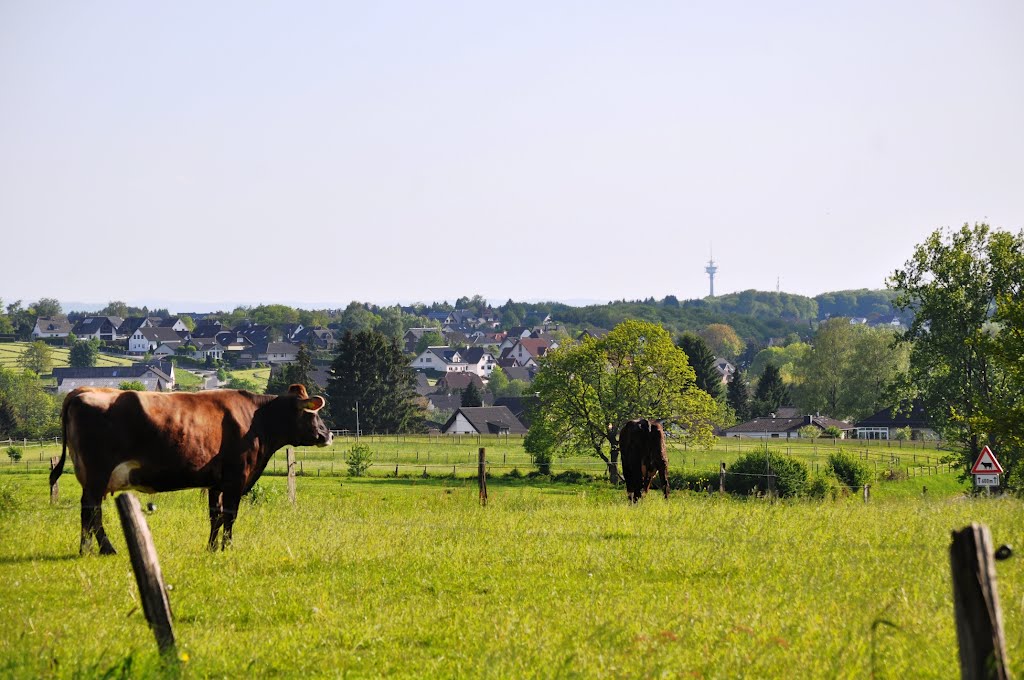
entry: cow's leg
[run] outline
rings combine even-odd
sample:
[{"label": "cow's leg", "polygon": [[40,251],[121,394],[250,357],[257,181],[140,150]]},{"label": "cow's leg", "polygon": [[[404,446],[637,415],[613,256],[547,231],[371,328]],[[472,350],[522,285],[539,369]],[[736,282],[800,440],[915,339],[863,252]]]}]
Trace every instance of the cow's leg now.
[{"label": "cow's leg", "polygon": [[92,551],[92,537],[94,529],[94,515],[99,507],[99,503],[86,494],[84,490],[81,500],[81,509],[80,513],[81,517],[80,555],[84,555]]},{"label": "cow's leg", "polygon": [[210,488],[208,494],[210,524],[211,528],[208,545],[209,551],[215,551],[217,548],[217,538],[219,530],[224,523],[224,516],[222,502],[222,492],[218,489]]},{"label": "cow's leg", "polygon": [[232,531],[234,522],[237,516],[238,509],[241,498],[241,489],[237,490],[225,491],[223,504],[224,510],[224,527],[222,541],[222,551],[231,546],[232,542]]},{"label": "cow's leg", "polygon": [[643,473],[643,485],[641,495],[646,496],[654,479],[654,475],[652,471],[645,469]]},{"label": "cow's leg", "polygon": [[659,467],[659,475],[663,488],[664,499],[668,499],[669,495],[669,486],[667,474],[667,464],[663,462]]},{"label": "cow's leg", "polygon": [[84,489],[81,500],[81,511],[82,529],[80,545],[80,555],[91,551],[92,541],[92,536],[96,537],[101,555],[112,555],[117,553],[106,535],[103,525],[102,514],[102,507],[103,489],[97,490],[90,485]]}]

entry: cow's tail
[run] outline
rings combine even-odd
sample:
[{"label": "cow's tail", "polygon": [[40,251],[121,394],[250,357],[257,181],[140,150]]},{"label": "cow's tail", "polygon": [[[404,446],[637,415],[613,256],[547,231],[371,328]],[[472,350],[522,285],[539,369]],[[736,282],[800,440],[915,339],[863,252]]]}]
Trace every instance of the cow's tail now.
[{"label": "cow's tail", "polygon": [[62,474],[65,463],[68,443],[67,434],[68,410],[69,400],[66,398],[62,406],[61,417],[61,426],[62,452],[59,461],[50,473],[50,485],[52,487]]}]

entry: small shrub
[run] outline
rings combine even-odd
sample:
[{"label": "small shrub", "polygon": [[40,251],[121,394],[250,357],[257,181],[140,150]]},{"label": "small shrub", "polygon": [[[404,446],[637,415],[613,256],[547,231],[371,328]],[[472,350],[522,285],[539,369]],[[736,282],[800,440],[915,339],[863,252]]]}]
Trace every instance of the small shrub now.
[{"label": "small shrub", "polygon": [[911,440],[913,435],[912,429],[908,425],[907,427],[897,428],[893,433],[893,439],[898,440]]},{"label": "small shrub", "polygon": [[669,486],[671,490],[717,491],[719,487],[719,481],[718,474],[708,471],[679,471],[675,472],[670,472],[668,476]]},{"label": "small shrub", "polygon": [[347,454],[346,461],[348,468],[348,475],[354,477],[363,477],[372,463],[373,452],[367,444],[355,444]]},{"label": "small shrub", "polygon": [[589,474],[581,471],[573,470],[567,470],[552,476],[552,481],[575,484],[577,483],[590,482],[594,481],[594,478]]},{"label": "small shrub", "polygon": [[523,476],[522,472],[517,468],[514,468],[505,475],[507,479],[521,479]]},{"label": "small shrub", "polygon": [[0,483],[0,517],[10,516],[19,509],[20,503],[17,494],[17,488],[11,482]]},{"label": "small shrub", "polygon": [[867,466],[865,462],[841,449],[829,455],[828,467],[835,476],[842,484],[852,487],[859,487],[871,482],[873,475],[872,469]]},{"label": "small shrub", "polygon": [[817,426],[812,424],[801,426],[797,431],[800,437],[800,438],[813,439],[821,437],[822,433],[822,429]]},{"label": "small shrub", "polygon": [[829,438],[835,439],[839,439],[843,438],[843,432],[838,426],[832,425],[827,427],[823,431],[823,435]]},{"label": "small shrub", "polygon": [[880,478],[884,481],[903,481],[909,479],[906,470],[901,468],[890,468],[880,473]]},{"label": "small shrub", "polygon": [[746,453],[729,466],[726,477],[726,489],[732,493],[749,494],[754,492],[765,493],[769,490],[766,469],[770,469],[771,474],[775,477],[775,491],[781,497],[800,496],[806,492],[809,476],[808,468],[805,464],[794,458],[770,449],[766,446],[759,450]]},{"label": "small shrub", "polygon": [[245,496],[245,498],[252,506],[267,504],[275,499],[281,492],[275,487],[268,487],[257,481]]},{"label": "small shrub", "polygon": [[13,463],[15,463],[21,460],[23,456],[22,448],[15,446],[9,446],[6,450],[7,454]]},{"label": "small shrub", "polygon": [[812,477],[807,487],[806,493],[808,497],[818,499],[829,499],[834,500],[842,496],[849,495],[849,491],[846,487],[842,486],[834,474],[828,468],[825,471]]},{"label": "small shrub", "polygon": [[538,474],[545,475],[551,475],[551,465],[553,457],[549,450],[544,452],[534,453],[532,456],[532,462],[536,466]]}]

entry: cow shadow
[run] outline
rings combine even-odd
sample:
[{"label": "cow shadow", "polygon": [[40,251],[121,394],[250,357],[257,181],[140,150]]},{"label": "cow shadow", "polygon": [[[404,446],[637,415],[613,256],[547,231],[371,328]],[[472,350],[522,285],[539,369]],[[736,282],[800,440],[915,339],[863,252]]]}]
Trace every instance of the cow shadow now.
[{"label": "cow shadow", "polygon": [[5,565],[9,564],[14,565],[40,562],[44,563],[49,562],[61,562],[81,559],[77,553],[70,553],[68,554],[52,554],[34,555],[12,556],[0,556],[0,565]]}]

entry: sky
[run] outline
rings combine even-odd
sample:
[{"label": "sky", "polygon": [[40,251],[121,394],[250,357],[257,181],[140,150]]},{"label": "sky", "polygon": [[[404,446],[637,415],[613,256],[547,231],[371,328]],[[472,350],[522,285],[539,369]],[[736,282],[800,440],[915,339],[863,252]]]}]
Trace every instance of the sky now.
[{"label": "sky", "polygon": [[98,301],[267,304],[343,307],[352,300],[382,303],[446,300],[477,293],[493,300],[599,301],[708,295],[707,259],[714,252],[717,295],[752,288],[804,294],[881,286],[932,230],[981,221],[1015,232],[1024,226],[1024,4],[1018,0],[771,2],[320,2],[48,2],[0,0],[0,299]]}]

